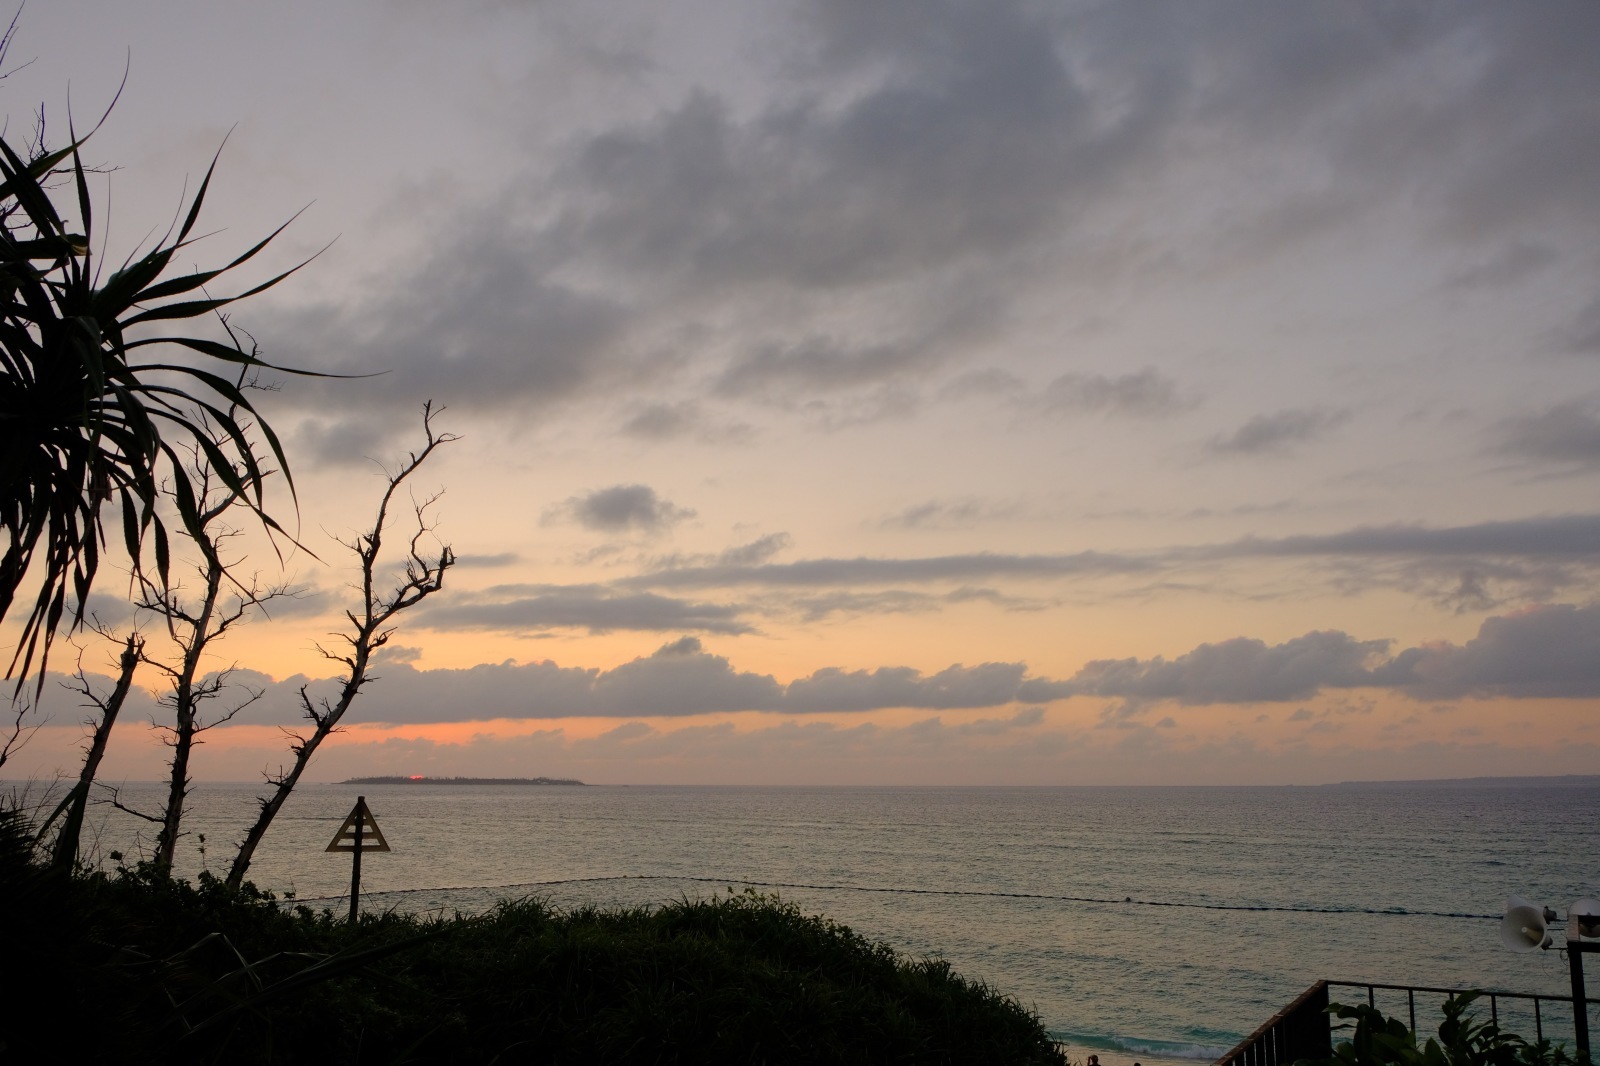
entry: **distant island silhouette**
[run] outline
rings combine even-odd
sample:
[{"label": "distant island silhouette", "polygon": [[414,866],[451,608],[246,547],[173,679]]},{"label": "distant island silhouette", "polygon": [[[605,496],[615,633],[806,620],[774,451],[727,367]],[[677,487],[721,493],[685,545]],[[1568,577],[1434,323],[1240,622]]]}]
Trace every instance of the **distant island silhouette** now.
[{"label": "distant island silhouette", "polygon": [[1600,786],[1600,775],[1551,775],[1482,776],[1465,778],[1447,778],[1400,780],[1365,780],[1347,781],[1321,787],[1348,789],[1375,789],[1402,786],[1413,789],[1424,788],[1521,788],[1532,787],[1547,788],[1578,787],[1587,788]]},{"label": "distant island silhouette", "polygon": [[405,785],[514,785],[518,786],[573,785],[583,786],[584,782],[574,779],[559,779],[544,777],[520,778],[439,777],[417,776],[373,776],[350,778],[339,783],[346,785],[400,784]]}]

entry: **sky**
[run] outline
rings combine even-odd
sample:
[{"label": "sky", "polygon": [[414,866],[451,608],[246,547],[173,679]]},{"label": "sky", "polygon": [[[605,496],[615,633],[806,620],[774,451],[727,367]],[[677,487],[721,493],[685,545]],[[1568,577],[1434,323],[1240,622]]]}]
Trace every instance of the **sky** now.
[{"label": "sky", "polygon": [[[230,290],[315,258],[234,313],[271,362],[346,377],[284,377],[263,405],[285,443],[299,495],[276,497],[301,547],[278,553],[246,529],[235,566],[300,591],[219,644],[214,664],[260,698],[203,738],[196,778],[247,781],[280,764],[302,685],[324,692],[352,576],[344,540],[371,521],[386,467],[420,444],[424,401],[455,440],[418,473],[436,537],[459,555],[442,591],[402,617],[371,684],[309,774],[547,775],[618,784],[1263,784],[1600,771],[1600,208],[1600,4],[1171,2],[748,0],[742,4],[540,0],[281,2],[53,0],[23,9],[0,92],[13,142],[31,132],[41,105],[52,144],[110,112],[90,141],[100,254],[109,263],[162,233],[221,147],[193,263],[215,266],[295,218]],[[84,700],[52,680],[9,776],[75,772]],[[157,678],[147,671],[105,765],[108,776],[152,780],[163,772]],[[114,573],[91,604],[109,624],[160,632],[130,611]],[[86,674],[110,672],[106,645],[80,639]]]}]

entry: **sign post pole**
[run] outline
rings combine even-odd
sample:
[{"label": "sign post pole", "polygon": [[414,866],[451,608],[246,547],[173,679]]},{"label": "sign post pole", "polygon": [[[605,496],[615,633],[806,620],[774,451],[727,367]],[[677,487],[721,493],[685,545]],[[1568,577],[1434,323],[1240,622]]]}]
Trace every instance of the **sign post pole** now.
[{"label": "sign post pole", "polygon": [[357,920],[358,914],[362,856],[364,851],[387,852],[391,849],[370,810],[366,805],[364,796],[360,796],[351,812],[325,850],[329,852],[349,851],[352,855],[352,866],[349,919],[353,923]]},{"label": "sign post pole", "polygon": [[352,864],[352,878],[351,882],[349,919],[352,924],[357,920],[360,882],[364,819],[364,796],[360,796],[354,814]]}]

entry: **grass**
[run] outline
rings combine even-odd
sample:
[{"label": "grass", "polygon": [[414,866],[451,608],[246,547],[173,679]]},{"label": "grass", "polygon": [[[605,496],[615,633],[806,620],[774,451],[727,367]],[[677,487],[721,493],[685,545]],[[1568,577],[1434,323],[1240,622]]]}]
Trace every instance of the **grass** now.
[{"label": "grass", "polygon": [[[9,927],[0,991],[8,1021],[0,1026],[0,1061],[78,1061],[276,1063],[1066,1063],[1032,1012],[980,982],[962,978],[940,960],[909,959],[849,928],[778,899],[746,892],[646,908],[561,910],[535,899],[508,901],[481,918],[366,915],[355,925],[303,906],[286,911],[254,889],[234,893],[209,876],[192,885],[155,876],[148,868],[60,876],[32,864],[26,835],[0,817],[0,894]],[[67,1006],[67,1024],[50,1023]]]}]

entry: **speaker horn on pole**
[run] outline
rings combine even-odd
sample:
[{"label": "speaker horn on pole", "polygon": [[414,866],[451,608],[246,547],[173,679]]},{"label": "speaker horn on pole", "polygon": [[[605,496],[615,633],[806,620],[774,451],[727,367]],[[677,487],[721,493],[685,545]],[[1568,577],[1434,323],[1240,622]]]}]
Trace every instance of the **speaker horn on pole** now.
[{"label": "speaker horn on pole", "polygon": [[1577,916],[1580,934],[1587,938],[1600,938],[1600,901],[1593,898],[1584,898],[1572,903],[1569,908],[1569,916]]},{"label": "speaker horn on pole", "polygon": [[1543,908],[1534,904],[1519,896],[1510,896],[1507,901],[1507,908],[1500,927],[1500,937],[1505,947],[1518,952],[1527,952],[1549,947],[1553,941],[1547,933],[1547,923]]}]

